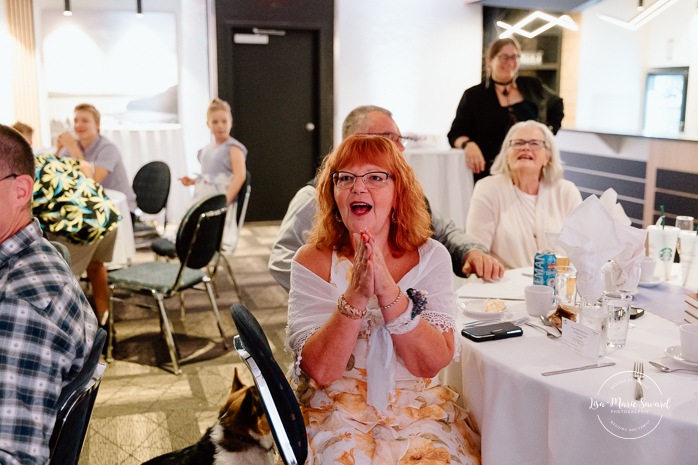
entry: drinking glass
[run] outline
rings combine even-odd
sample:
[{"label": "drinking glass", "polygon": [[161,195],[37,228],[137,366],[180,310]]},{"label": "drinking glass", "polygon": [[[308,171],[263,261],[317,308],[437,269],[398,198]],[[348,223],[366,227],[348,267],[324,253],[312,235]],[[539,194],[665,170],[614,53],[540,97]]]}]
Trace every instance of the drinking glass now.
[{"label": "drinking glass", "polygon": [[680,256],[680,260],[682,273],[682,286],[695,292],[698,288],[698,235],[693,231],[681,231],[679,240],[683,243],[682,252]]},{"label": "drinking glass", "polygon": [[690,216],[676,216],[675,227],[680,228],[678,229],[684,230],[693,231],[694,225],[694,218]]},{"label": "drinking glass", "polygon": [[576,303],[576,269],[572,266],[558,266],[555,285],[557,300],[558,305],[562,304],[573,305]]},{"label": "drinking glass", "polygon": [[620,293],[608,293],[601,299],[606,312],[608,320],[607,325],[607,347],[612,348],[623,348],[626,342],[627,334],[629,325],[632,296]]},{"label": "drinking glass", "polygon": [[[691,216],[677,216],[675,222],[675,227],[676,227],[683,231],[693,231],[694,218]],[[681,254],[681,249],[680,236],[678,241],[676,249],[677,249],[677,253]]]},{"label": "drinking glass", "polygon": [[607,340],[608,314],[600,299],[596,300],[588,300],[582,296],[581,301],[579,315],[579,323],[598,332],[600,336],[599,341],[599,356],[603,356],[606,354]]}]

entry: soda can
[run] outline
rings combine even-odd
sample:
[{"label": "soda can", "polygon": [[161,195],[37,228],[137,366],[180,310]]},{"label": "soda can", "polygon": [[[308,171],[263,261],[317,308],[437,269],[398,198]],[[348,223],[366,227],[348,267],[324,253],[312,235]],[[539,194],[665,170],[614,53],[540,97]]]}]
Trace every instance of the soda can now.
[{"label": "soda can", "polygon": [[546,285],[555,288],[555,284],[557,271],[557,261],[555,253],[550,251],[540,251],[542,252],[537,252],[534,258],[533,279],[533,284]]}]

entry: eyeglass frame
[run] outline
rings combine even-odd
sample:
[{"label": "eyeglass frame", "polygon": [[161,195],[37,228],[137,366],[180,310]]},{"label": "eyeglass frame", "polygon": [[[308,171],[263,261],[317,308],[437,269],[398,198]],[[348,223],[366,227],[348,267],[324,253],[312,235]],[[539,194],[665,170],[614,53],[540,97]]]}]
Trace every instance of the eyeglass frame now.
[{"label": "eyeglass frame", "polygon": [[363,133],[369,135],[381,136],[387,138],[392,141],[396,143],[401,142],[403,145],[408,142],[416,142],[420,140],[418,137],[404,136],[403,135],[391,132],[385,132],[381,133]]},{"label": "eyeglass frame", "polygon": [[505,62],[512,61],[516,62],[520,61],[521,55],[519,54],[515,54],[511,55],[503,54],[500,53],[495,56],[499,61]]},{"label": "eyeglass frame", "polygon": [[0,183],[1,182],[8,179],[12,178],[16,178],[21,175],[20,174],[12,173],[0,179]]},{"label": "eyeglass frame", "polygon": [[[530,140],[516,138],[510,140],[508,144],[511,149],[516,150],[522,150],[527,144],[531,150],[539,150],[544,148],[547,149],[548,147],[546,140],[534,139],[528,139]],[[541,145],[540,147],[536,147],[531,143],[540,143]],[[520,146],[514,145],[518,142],[520,142]]]},{"label": "eyeglass frame", "polygon": [[[389,173],[385,171],[377,170],[370,171],[365,173],[361,175],[356,174],[349,171],[342,170],[338,170],[331,173],[331,178],[334,185],[339,189],[345,190],[353,188],[356,182],[356,178],[361,178],[364,185],[367,189],[373,190],[377,189],[381,189],[386,186],[387,181],[390,179],[394,179],[394,176]],[[369,186],[365,179],[365,176],[378,173],[386,175],[386,179],[378,186]],[[344,173],[353,176],[353,181],[350,186],[342,187],[339,186],[335,178],[339,173]]]}]

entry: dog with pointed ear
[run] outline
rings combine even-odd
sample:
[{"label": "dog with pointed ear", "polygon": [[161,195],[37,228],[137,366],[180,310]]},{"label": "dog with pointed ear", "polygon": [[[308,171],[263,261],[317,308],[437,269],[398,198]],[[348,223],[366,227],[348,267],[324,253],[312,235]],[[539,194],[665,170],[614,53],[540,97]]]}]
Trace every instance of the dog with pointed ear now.
[{"label": "dog with pointed ear", "polygon": [[159,456],[147,461],[142,465],[273,465],[276,461],[271,431],[256,387],[243,385],[236,368],[234,372],[231,391],[220,410],[216,424],[209,428],[198,442],[186,448]]}]

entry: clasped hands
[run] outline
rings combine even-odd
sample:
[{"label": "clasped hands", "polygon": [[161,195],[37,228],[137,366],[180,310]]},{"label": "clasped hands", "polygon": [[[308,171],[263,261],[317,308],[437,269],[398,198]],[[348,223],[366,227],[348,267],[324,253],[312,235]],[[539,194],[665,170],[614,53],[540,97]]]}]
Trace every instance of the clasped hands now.
[{"label": "clasped hands", "polygon": [[388,268],[382,251],[376,246],[375,239],[370,228],[352,234],[354,245],[354,262],[349,285],[345,294],[346,299],[356,308],[365,308],[369,299],[375,294],[378,299],[379,305],[384,306],[394,301],[400,291]]}]

